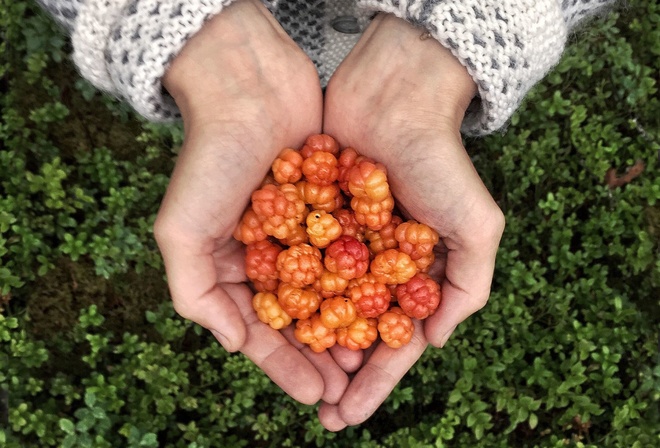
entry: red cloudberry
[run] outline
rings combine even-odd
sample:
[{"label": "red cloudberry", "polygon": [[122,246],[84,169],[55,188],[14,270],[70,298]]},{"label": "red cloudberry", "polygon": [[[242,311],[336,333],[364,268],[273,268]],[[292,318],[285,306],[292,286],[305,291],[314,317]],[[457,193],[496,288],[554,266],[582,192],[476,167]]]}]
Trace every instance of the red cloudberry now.
[{"label": "red cloudberry", "polygon": [[246,272],[247,277],[254,282],[254,284],[258,291],[275,291],[279,283],[276,261],[279,254],[282,250],[280,246],[267,240],[263,240],[249,245],[246,250],[245,260]]},{"label": "red cloudberry", "polygon": [[370,318],[374,318],[387,311],[390,305],[391,297],[391,293],[385,284],[377,282],[365,282],[348,289],[347,294],[355,305],[358,316]]},{"label": "red cloudberry", "polygon": [[411,340],[414,329],[414,325],[410,317],[405,314],[399,307],[393,307],[378,317],[378,330],[381,338],[386,345],[392,348],[399,348],[407,343]]},{"label": "red cloudberry", "polygon": [[338,240],[334,241],[325,251],[324,265],[330,271],[339,274],[341,277],[349,280],[364,275],[369,267],[369,252],[367,246],[350,236],[341,236]]},{"label": "red cloudberry", "polygon": [[323,273],[323,265],[321,261],[321,254],[318,248],[305,244],[300,244],[284,250],[279,254],[276,261],[276,265],[280,280],[290,284],[295,287],[301,287],[312,284]]},{"label": "red cloudberry", "polygon": [[400,284],[405,283],[413,277],[417,272],[417,268],[413,261],[409,255],[396,249],[388,249],[376,255],[370,266],[370,271],[379,282],[387,284]]},{"label": "red cloudberry", "polygon": [[321,151],[327,152],[336,155],[339,151],[339,147],[337,141],[332,136],[325,134],[316,134],[308,137],[301,150],[301,155],[305,158],[310,157],[314,152]]},{"label": "red cloudberry", "polygon": [[357,222],[354,212],[349,209],[338,209],[333,212],[333,216],[337,219],[342,228],[342,235],[350,236],[356,238],[359,242],[364,242],[365,238],[366,226]]},{"label": "red cloudberry", "polygon": [[341,151],[338,161],[338,168],[339,172],[338,177],[338,184],[342,191],[349,196],[352,195],[349,189],[349,174],[351,169],[356,163],[364,158],[358,154],[355,149],[348,147]]},{"label": "red cloudberry", "polygon": [[404,312],[412,318],[420,319],[425,319],[434,313],[438,307],[441,299],[441,292],[438,283],[427,275],[422,273],[418,273],[406,283],[398,285],[396,289],[396,297],[399,305]]},{"label": "red cloudberry", "polygon": [[336,181],[339,173],[337,165],[337,159],[333,154],[322,151],[317,151],[304,160],[302,167],[303,174],[308,182],[319,185],[329,185]]},{"label": "red cloudberry", "polygon": [[315,313],[309,318],[296,321],[296,327],[294,331],[294,337],[300,342],[308,345],[313,352],[320,353],[336,344],[336,334],[335,330],[327,327],[322,323],[319,313]]},{"label": "red cloudberry", "polygon": [[292,318],[284,311],[279,303],[277,298],[273,293],[265,292],[260,292],[254,295],[252,302],[254,310],[255,310],[260,321],[267,324],[277,330],[281,329],[287,326],[292,322]]},{"label": "red cloudberry", "polygon": [[353,323],[346,327],[340,328],[336,330],[338,344],[351,350],[356,350],[365,349],[371,346],[378,336],[377,325],[377,319],[373,318],[369,318],[357,317]]}]

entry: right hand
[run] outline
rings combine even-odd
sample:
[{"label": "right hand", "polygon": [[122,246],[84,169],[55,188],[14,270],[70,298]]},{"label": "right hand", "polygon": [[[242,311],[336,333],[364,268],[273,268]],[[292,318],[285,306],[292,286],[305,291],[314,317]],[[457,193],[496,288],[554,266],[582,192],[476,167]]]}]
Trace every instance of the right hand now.
[{"label": "right hand", "polygon": [[260,322],[251,306],[252,293],[246,284],[243,246],[231,236],[253,192],[257,188],[279,151],[286,147],[300,147],[308,135],[320,132],[322,119],[322,92],[314,65],[292,40],[258,0],[238,0],[209,21],[189,40],[166,73],[163,82],[182,112],[185,130],[185,140],[155,223],[155,235],[164,260],[174,307],[179,314],[210,330],[225,349],[244,353],[292,398],[310,405],[322,399],[325,403],[338,403],[348,383],[348,376],[328,353],[317,354],[295,341],[291,330],[281,333]]}]

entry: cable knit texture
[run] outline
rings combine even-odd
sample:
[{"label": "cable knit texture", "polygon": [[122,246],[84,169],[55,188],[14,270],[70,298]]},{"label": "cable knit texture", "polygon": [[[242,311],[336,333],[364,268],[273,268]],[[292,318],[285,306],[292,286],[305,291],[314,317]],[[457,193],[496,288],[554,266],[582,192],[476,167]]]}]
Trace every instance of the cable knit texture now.
[{"label": "cable knit texture", "polygon": [[[380,12],[391,13],[426,30],[460,60],[478,85],[479,107],[471,108],[463,123],[463,131],[469,134],[485,134],[501,128],[520,104],[528,90],[557,63],[564,48],[568,32],[584,19],[600,11],[610,0],[278,0],[263,1],[285,29],[315,63],[323,86],[327,83],[332,73],[358,40],[373,14]],[[235,0],[39,0],[46,10],[70,31],[74,50],[74,60],[82,75],[99,88],[129,100],[138,113],[155,122],[180,117],[175,102],[162,90],[161,79],[172,60],[206,21]]]}]

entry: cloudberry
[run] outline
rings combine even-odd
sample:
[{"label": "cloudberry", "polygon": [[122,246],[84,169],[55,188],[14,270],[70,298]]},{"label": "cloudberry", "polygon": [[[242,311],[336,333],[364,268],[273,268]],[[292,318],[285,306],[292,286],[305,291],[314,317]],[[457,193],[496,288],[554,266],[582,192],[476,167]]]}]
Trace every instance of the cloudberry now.
[{"label": "cloudberry", "polygon": [[331,328],[338,328],[348,326],[354,321],[357,316],[356,312],[356,308],[353,302],[347,298],[338,296],[321,301],[320,312],[321,320],[326,327]]},{"label": "cloudberry", "polygon": [[330,214],[323,211],[312,211],[307,217],[306,222],[307,226],[306,231],[309,237],[310,243],[319,248],[325,248],[333,241],[340,237],[342,233],[342,228],[338,221]]},{"label": "cloudberry", "polygon": [[268,236],[264,231],[262,226],[262,222],[252,208],[250,206],[244,213],[240,222],[233,233],[233,237],[247,245],[259,241],[265,240]]},{"label": "cloudberry", "polygon": [[259,292],[253,296],[252,304],[254,309],[255,310],[260,321],[267,324],[277,331],[287,326],[292,322],[292,318],[281,307],[276,296],[272,293],[266,292]]},{"label": "cloudberry", "polygon": [[398,242],[395,238],[395,231],[398,225],[402,223],[402,219],[398,216],[392,216],[391,221],[384,226],[379,230],[375,230],[367,229],[365,232],[365,237],[369,242],[368,246],[372,254],[376,254],[385,250],[398,248]]},{"label": "cloudberry", "polygon": [[308,182],[319,185],[329,185],[336,181],[339,173],[337,165],[337,159],[333,154],[323,151],[317,151],[304,160],[302,167],[303,174]]},{"label": "cloudberry", "polygon": [[301,287],[312,284],[323,273],[323,266],[319,249],[308,244],[299,244],[288,248],[279,253],[276,262],[276,267],[281,281],[288,283],[295,287]]},{"label": "cloudberry", "polygon": [[370,271],[379,282],[387,284],[400,284],[405,283],[411,279],[417,272],[417,267],[409,255],[396,249],[389,249],[377,254],[371,263],[370,267]]},{"label": "cloudberry", "polygon": [[416,260],[432,253],[433,249],[439,240],[439,236],[437,232],[427,225],[412,220],[404,222],[397,226],[394,235],[399,244],[399,249],[411,256],[412,260]]},{"label": "cloudberry", "polygon": [[294,337],[300,342],[308,345],[313,352],[320,353],[336,344],[336,334],[335,330],[324,326],[321,320],[319,313],[315,313],[309,318],[296,321],[296,327],[294,331]]},{"label": "cloudberry", "polygon": [[323,186],[304,181],[299,181],[296,185],[301,197],[305,203],[311,206],[311,208],[328,212],[332,212],[341,208],[343,204],[344,200],[339,188],[336,184],[332,184]]},{"label": "cloudberry", "polygon": [[316,291],[324,298],[328,298],[340,295],[345,291],[349,283],[349,280],[343,278],[336,273],[331,272],[326,269],[322,274],[319,279],[317,279],[313,286]]},{"label": "cloudberry", "polygon": [[336,273],[342,277],[349,280],[364,275],[369,267],[369,252],[367,246],[350,236],[342,236],[331,244],[325,251],[324,265],[330,271]]},{"label": "cloudberry", "polygon": [[252,280],[258,291],[275,291],[279,283],[278,273],[276,263],[277,258],[282,249],[279,245],[273,243],[267,240],[256,242],[247,246],[245,258],[246,274],[249,279]]},{"label": "cloudberry", "polygon": [[305,228],[302,224],[290,228],[287,234],[284,238],[279,239],[280,244],[287,246],[293,246],[310,242]]},{"label": "cloudberry", "polygon": [[393,307],[378,317],[378,331],[383,342],[388,346],[392,348],[399,348],[407,343],[411,340],[414,329],[414,325],[410,317],[405,314],[399,307]]},{"label": "cloudberry", "polygon": [[286,283],[280,283],[277,296],[278,302],[284,311],[294,319],[306,319],[319,309],[321,298],[317,292],[310,288],[298,288]]},{"label": "cloudberry", "polygon": [[290,148],[285,148],[273,162],[271,170],[275,181],[281,184],[298,182],[302,177],[302,172],[303,156],[298,152]]},{"label": "cloudberry", "polygon": [[365,157],[359,155],[355,149],[348,147],[341,151],[338,161],[338,167],[339,173],[337,178],[339,186],[344,193],[352,197],[349,187],[349,174],[352,167]]},{"label": "cloudberry", "polygon": [[356,220],[361,224],[366,225],[369,229],[376,230],[382,229],[385,225],[391,221],[392,217],[392,211],[394,207],[394,200],[391,195],[382,201],[375,201],[367,197],[353,197],[351,200],[351,207],[354,211]]},{"label": "cloudberry", "polygon": [[339,151],[339,147],[337,141],[332,136],[325,134],[316,134],[308,137],[301,150],[301,155],[305,158],[310,157],[314,152],[321,151],[327,152],[336,155]]},{"label": "cloudberry", "polygon": [[399,305],[404,312],[412,318],[420,319],[425,319],[434,313],[438,307],[441,299],[441,292],[438,283],[425,274],[418,272],[414,277],[404,284],[399,284],[396,289],[396,297]]},{"label": "cloudberry", "polygon": [[304,203],[300,196],[298,191],[293,184],[284,184],[278,187],[274,185],[267,185],[252,194],[252,208],[262,222],[263,229],[267,234],[279,239],[286,238],[288,234],[294,231],[295,227],[303,221],[307,211]]},{"label": "cloudberry", "polygon": [[374,318],[387,311],[390,305],[391,297],[391,293],[385,284],[377,282],[365,282],[352,287],[348,290],[347,294],[355,305],[357,311],[357,315],[361,317]]},{"label": "cloudberry", "polygon": [[374,318],[369,318],[357,317],[353,323],[346,327],[336,329],[337,343],[342,346],[354,351],[367,348],[371,346],[378,336],[377,326],[379,322]]},{"label": "cloudberry", "polygon": [[366,226],[357,222],[354,212],[349,209],[338,209],[333,212],[333,215],[341,225],[342,229],[342,235],[351,236],[355,238],[360,242],[364,242],[365,238]]},{"label": "cloudberry", "polygon": [[362,160],[351,168],[348,175],[349,180],[348,187],[353,196],[358,197],[367,197],[375,202],[379,202],[384,200],[391,195],[387,178],[384,168],[382,169],[376,164],[368,160]]}]

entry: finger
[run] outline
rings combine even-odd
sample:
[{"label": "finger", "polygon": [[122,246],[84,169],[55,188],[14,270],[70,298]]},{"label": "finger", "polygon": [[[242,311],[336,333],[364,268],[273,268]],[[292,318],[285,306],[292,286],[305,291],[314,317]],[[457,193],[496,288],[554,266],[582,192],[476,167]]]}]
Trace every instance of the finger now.
[{"label": "finger", "polygon": [[[224,348],[229,351],[236,351],[245,343],[246,331],[241,314],[234,301],[217,283],[217,271],[210,243],[195,249],[192,244],[178,244],[175,238],[157,232],[157,239],[164,262],[168,279],[168,283],[174,307],[178,314],[187,319],[191,320],[212,331]],[[249,294],[249,290],[244,286],[243,296]]]},{"label": "finger", "polygon": [[330,348],[330,353],[337,364],[347,373],[352,373],[359,369],[362,364],[364,357],[362,350],[351,350],[340,345],[336,345]]},{"label": "finger", "polygon": [[315,353],[306,345],[301,343],[295,339],[293,326],[289,326],[281,332],[289,343],[300,351],[307,360],[313,365],[323,378],[324,388],[321,398],[324,402],[335,404],[339,402],[345,391],[349,383],[349,379],[346,373],[335,361],[328,351],[320,353]]},{"label": "finger", "polygon": [[329,431],[336,432],[344,429],[347,425],[342,418],[339,412],[339,407],[336,405],[323,402],[319,407],[318,414],[320,423]]},{"label": "finger", "polygon": [[431,344],[442,347],[458,325],[470,316],[485,306],[489,297],[498,246],[504,228],[503,217],[497,218],[502,214],[498,211],[482,227],[482,233],[475,238],[475,233],[470,233],[470,239],[464,237],[459,243],[455,242],[460,238],[454,237],[452,241],[446,242],[448,249],[444,270],[445,277],[442,283],[442,296],[440,305],[434,314],[427,319],[425,327],[426,336]]},{"label": "finger", "polygon": [[247,329],[247,337],[244,345],[240,348],[241,352],[250,359],[286,393],[299,402],[310,405],[319,401],[324,393],[324,379],[314,365],[278,331],[259,321],[249,299],[242,294],[243,288],[248,289],[243,285],[226,285],[225,287],[230,295],[236,299]]},{"label": "finger", "polygon": [[379,344],[367,361],[354,377],[339,404],[339,414],[344,422],[348,425],[357,425],[367,420],[377,409],[389,395],[394,388],[423,353],[428,344],[425,338],[421,321],[414,320],[415,329],[410,342],[401,348],[395,349],[389,347],[383,343]]}]

